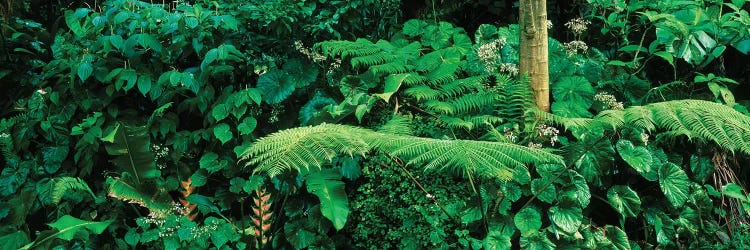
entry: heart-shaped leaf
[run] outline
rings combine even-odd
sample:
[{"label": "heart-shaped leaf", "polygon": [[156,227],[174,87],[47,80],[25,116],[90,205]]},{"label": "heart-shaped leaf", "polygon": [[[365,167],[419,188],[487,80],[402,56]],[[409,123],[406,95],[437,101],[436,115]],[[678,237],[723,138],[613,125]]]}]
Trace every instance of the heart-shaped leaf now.
[{"label": "heart-shaped leaf", "polygon": [[231,139],[232,139],[233,135],[228,124],[222,123],[221,123],[214,127],[213,130],[214,134],[222,143],[223,144],[227,142]]}]

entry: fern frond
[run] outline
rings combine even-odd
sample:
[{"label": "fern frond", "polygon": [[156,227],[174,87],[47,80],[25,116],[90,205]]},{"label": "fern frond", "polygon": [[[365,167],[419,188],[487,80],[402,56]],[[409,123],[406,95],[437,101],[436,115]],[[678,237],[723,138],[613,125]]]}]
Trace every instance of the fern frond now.
[{"label": "fern frond", "polygon": [[326,41],[315,44],[314,47],[316,49],[320,49],[323,55],[328,57],[335,56],[341,56],[342,58],[346,58],[360,56],[371,55],[383,51],[370,41],[366,39],[358,39],[355,41]]},{"label": "fern frond", "polygon": [[[410,72],[414,71],[414,67],[406,64],[402,62],[394,61],[396,62],[390,62],[372,66],[368,69],[376,74],[398,74]],[[354,63],[354,60],[351,61]]]},{"label": "fern frond", "polygon": [[434,89],[428,86],[424,85],[418,85],[407,89],[403,92],[405,95],[413,97],[417,99],[418,101],[423,100],[434,100],[439,96],[443,94],[443,92]]},{"label": "fern frond", "polygon": [[361,135],[371,134],[371,131],[356,127],[331,124],[323,124],[313,127],[302,127],[280,131],[258,140],[254,145],[243,152],[241,159],[249,159],[247,165],[258,164],[253,172],[266,172],[272,176],[279,174],[286,170],[293,170],[298,171],[302,169],[308,170],[312,167],[320,168],[331,161],[336,155],[343,154],[351,156],[356,154],[363,155],[370,151],[370,146]]},{"label": "fern frond", "polygon": [[394,115],[387,123],[379,127],[377,131],[381,133],[399,135],[412,135],[413,133],[409,119],[401,115]]},{"label": "fern frond", "polygon": [[590,119],[582,118],[565,118],[539,112],[535,114],[546,121],[562,125],[569,129],[591,128],[608,129],[619,129],[626,125],[642,128],[649,132],[660,132],[664,136],[685,136],[689,139],[715,143],[719,147],[731,152],[741,152],[745,154],[750,154],[750,117],[743,114],[725,105],[701,100],[678,100],[650,104],[643,106],[635,106],[629,107],[624,110],[611,110],[605,111]]},{"label": "fern frond", "polygon": [[452,114],[456,113],[454,109],[454,105],[450,103],[437,100],[430,100],[425,103],[427,110],[444,114]]},{"label": "fern frond", "polygon": [[96,196],[84,180],[76,177],[58,177],[50,180],[49,184],[51,192],[50,194],[51,202],[56,205],[59,204],[64,195],[68,192],[78,190],[85,191],[92,196],[92,198],[96,199]]},{"label": "fern frond", "polygon": [[478,111],[488,107],[493,107],[496,101],[496,95],[492,93],[485,92],[483,93],[473,93],[465,94],[457,98],[452,99],[449,103],[453,106],[453,112],[458,113],[467,113],[473,111]]},{"label": "fern frond", "polygon": [[528,77],[522,77],[521,80],[516,81],[505,75],[496,75],[496,81],[497,85],[495,88],[497,91],[498,95],[496,103],[496,109],[497,115],[509,121],[518,122],[522,121],[527,111],[535,107],[532,101],[533,99],[533,93],[530,87],[530,83]]},{"label": "fern frond", "polygon": [[406,164],[417,165],[425,164],[425,170],[450,170],[472,176],[476,175],[493,178],[500,178],[506,182],[508,177],[513,177],[513,169],[531,164],[550,163],[561,163],[562,159],[558,156],[543,150],[534,149],[510,143],[461,140],[444,140],[425,138],[400,136],[381,140],[380,150],[408,160]]},{"label": "fern frond", "polygon": [[441,85],[440,88],[443,92],[441,97],[446,98],[450,98],[454,97],[459,96],[467,92],[477,91],[484,88],[484,83],[487,79],[487,76],[473,76],[471,77],[458,79],[446,84]]},{"label": "fern frond", "polygon": [[474,127],[474,123],[467,121],[464,120],[460,118],[448,116],[441,116],[440,119],[446,126],[455,129],[461,129],[472,130]]},{"label": "fern frond", "polygon": [[303,127],[290,129],[275,133],[261,139],[243,152],[242,160],[248,160],[246,166],[258,164],[253,172],[262,172],[274,176],[284,171],[298,171],[314,166],[320,167],[330,162],[336,154],[363,154],[373,149],[407,159],[409,164],[418,165],[425,164],[426,168],[434,170],[452,169],[463,173],[507,180],[513,175],[514,169],[530,164],[553,163],[562,163],[562,158],[544,150],[534,149],[509,143],[460,140],[441,140],[402,135],[387,134],[353,126],[331,124],[324,124],[313,127]]}]

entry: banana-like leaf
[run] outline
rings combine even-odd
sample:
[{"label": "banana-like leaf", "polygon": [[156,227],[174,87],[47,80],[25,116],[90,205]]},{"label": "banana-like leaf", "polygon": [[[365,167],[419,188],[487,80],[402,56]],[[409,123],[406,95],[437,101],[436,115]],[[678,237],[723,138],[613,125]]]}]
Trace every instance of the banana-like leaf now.
[{"label": "banana-like leaf", "polygon": [[342,177],[339,171],[334,169],[323,169],[323,170],[310,174],[306,179],[308,192],[312,193],[320,199],[321,209],[321,213],[333,223],[334,227],[338,230],[343,229],[350,211],[348,205],[348,200],[344,183],[341,179]]}]

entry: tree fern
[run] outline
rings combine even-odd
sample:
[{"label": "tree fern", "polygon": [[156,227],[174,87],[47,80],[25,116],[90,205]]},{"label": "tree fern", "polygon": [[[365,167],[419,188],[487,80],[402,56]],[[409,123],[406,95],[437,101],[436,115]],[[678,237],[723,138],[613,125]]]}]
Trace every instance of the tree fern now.
[{"label": "tree fern", "polygon": [[332,124],[324,124],[313,127],[303,127],[290,129],[275,133],[261,139],[244,151],[242,158],[249,160],[245,166],[257,165],[253,172],[263,172],[273,176],[286,171],[300,171],[330,163],[334,156],[341,154],[364,154],[372,149],[405,159],[409,165],[424,165],[429,170],[451,170],[463,173],[507,180],[511,179],[516,168],[531,164],[562,162],[560,157],[546,151],[507,143],[461,140],[442,140],[403,135],[388,134],[352,126]]},{"label": "tree fern", "polygon": [[260,139],[251,147],[245,150],[242,155],[242,159],[250,159],[246,165],[258,165],[253,171],[258,172],[266,172],[271,176],[277,175],[287,170],[307,170],[313,167],[319,168],[328,163],[336,156],[340,154],[346,154],[351,156],[355,154],[362,155],[370,151],[370,147],[363,135],[373,135],[370,130],[350,126],[330,124],[324,124],[312,127],[302,127],[280,131]]},{"label": "tree fern", "polygon": [[727,106],[717,103],[699,100],[677,100],[650,104],[643,106],[634,106],[621,110],[610,110],[599,114],[592,119],[580,118],[565,118],[548,114],[537,113],[544,119],[562,125],[569,129],[576,130],[592,130],[619,129],[626,125],[644,129],[650,132],[666,132],[662,135],[673,136],[685,136],[689,139],[715,143],[718,146],[731,152],[741,152],[750,155],[750,117],[743,114]]}]

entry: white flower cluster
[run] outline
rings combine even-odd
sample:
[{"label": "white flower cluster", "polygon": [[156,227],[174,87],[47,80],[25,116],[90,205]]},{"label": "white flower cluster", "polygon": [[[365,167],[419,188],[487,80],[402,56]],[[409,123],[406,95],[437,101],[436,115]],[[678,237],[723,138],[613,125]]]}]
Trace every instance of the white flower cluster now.
[{"label": "white flower cluster", "polygon": [[517,137],[514,133],[515,129],[510,129],[512,128],[505,127],[503,131],[507,139],[511,141],[512,142],[516,142],[517,138]]},{"label": "white flower cluster", "polygon": [[508,63],[503,63],[502,65],[501,63],[499,70],[497,70],[501,73],[504,73],[511,76],[517,76],[519,73],[519,69],[517,65],[516,64]]},{"label": "white flower cluster", "polygon": [[500,38],[488,43],[482,44],[477,50],[477,54],[479,58],[485,65],[485,71],[491,73],[495,71],[498,66],[498,62],[502,59],[500,54],[500,50],[506,42],[506,38]]},{"label": "white flower cluster", "polygon": [[563,44],[564,49],[565,48],[568,55],[572,55],[576,54],[580,51],[585,52],[589,49],[586,43],[582,41],[576,40],[573,41],[569,42]]},{"label": "white flower cluster", "polygon": [[546,138],[550,138],[548,139],[553,147],[558,140],[559,129],[549,126],[545,124],[541,124],[537,126],[538,136]]},{"label": "white flower cluster", "polygon": [[552,29],[553,28],[553,24],[551,20],[547,20],[546,25],[548,30]]},{"label": "white flower cluster", "polygon": [[588,28],[588,26],[592,23],[588,20],[586,20],[580,17],[573,19],[566,23],[565,22],[565,26],[571,30],[576,36],[579,36],[585,32]]},{"label": "white flower cluster", "polygon": [[645,133],[643,133],[639,136],[641,136],[641,140],[643,141],[645,145],[648,145],[649,139],[649,134]]},{"label": "white flower cluster", "polygon": [[594,100],[597,101],[602,102],[608,109],[617,110],[623,110],[624,106],[622,102],[617,101],[615,96],[607,93],[608,92],[600,92],[602,93],[598,93],[594,96]]},{"label": "white flower cluster", "polygon": [[11,136],[9,134],[5,133],[1,133],[0,136],[0,138],[8,138]]},{"label": "white flower cluster", "polygon": [[305,47],[301,41],[298,40],[294,42],[295,49],[307,57],[314,62],[321,62],[326,60],[326,57],[321,54],[316,52],[309,48]]},{"label": "white flower cluster", "polygon": [[284,112],[284,108],[283,105],[279,104],[273,104],[272,107],[271,113],[268,121],[270,122],[268,123],[275,123],[279,121],[279,115]]},{"label": "white flower cluster", "polygon": [[164,163],[164,159],[166,159],[169,154],[169,148],[163,145],[152,144],[151,147],[151,151],[155,153],[155,159],[157,163],[157,167],[160,169],[164,169],[168,166]]}]

